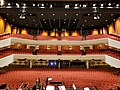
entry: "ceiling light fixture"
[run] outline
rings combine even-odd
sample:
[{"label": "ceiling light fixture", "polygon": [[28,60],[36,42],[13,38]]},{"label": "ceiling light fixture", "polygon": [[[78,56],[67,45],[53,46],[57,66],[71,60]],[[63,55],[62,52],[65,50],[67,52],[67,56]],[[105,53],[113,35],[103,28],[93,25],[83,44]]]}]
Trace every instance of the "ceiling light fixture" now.
[{"label": "ceiling light fixture", "polygon": [[17,2],[16,5],[18,9],[20,6]]},{"label": "ceiling light fixture", "polygon": [[77,5],[76,3],[74,9],[79,9],[78,3]]},{"label": "ceiling light fixture", "polygon": [[34,2],[33,5],[34,6],[35,6]]},{"label": "ceiling light fixture", "polygon": [[80,15],[78,14],[77,12],[76,16]]},{"label": "ceiling light fixture", "polygon": [[40,8],[45,8],[44,3],[42,3]]},{"label": "ceiling light fixture", "polygon": [[67,14],[63,14],[66,16],[67,16]]},{"label": "ceiling light fixture", "polygon": [[0,0],[1,1],[0,4],[2,7],[4,4],[4,0]]},{"label": "ceiling light fixture", "polygon": [[26,18],[25,13],[21,13],[20,17],[18,18],[22,19],[25,19]]},{"label": "ceiling light fixture", "polygon": [[[22,7],[21,14],[20,12],[20,17],[18,18],[22,19],[25,19],[26,17],[26,12],[25,8]],[[26,5],[25,3],[24,6]]]},{"label": "ceiling light fixture", "polygon": [[116,4],[116,8],[119,8],[119,4]]},{"label": "ceiling light fixture", "polygon": [[94,13],[93,19],[95,20],[99,20],[100,18],[101,17],[97,14],[99,13]]},{"label": "ceiling light fixture", "polygon": [[105,8],[103,6],[105,5],[103,4],[102,3],[100,8]]},{"label": "ceiling light fixture", "polygon": [[8,7],[9,6],[12,4],[8,3]]},{"label": "ceiling light fixture", "polygon": [[84,3],[83,8],[86,8],[88,6],[85,4]]},{"label": "ceiling light fixture", "polygon": [[54,6],[51,4],[50,7],[51,8]]},{"label": "ceiling light fixture", "polygon": [[65,9],[69,9],[69,5],[65,5]]}]

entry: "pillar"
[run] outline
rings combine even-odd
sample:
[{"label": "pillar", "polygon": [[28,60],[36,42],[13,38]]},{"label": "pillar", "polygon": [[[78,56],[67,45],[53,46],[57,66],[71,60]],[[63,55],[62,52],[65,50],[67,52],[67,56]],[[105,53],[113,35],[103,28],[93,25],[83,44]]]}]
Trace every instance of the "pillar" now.
[{"label": "pillar", "polygon": [[58,68],[61,68],[60,59],[58,61]]},{"label": "pillar", "polygon": [[32,68],[32,60],[30,60],[30,68]]},{"label": "pillar", "polygon": [[86,60],[86,68],[89,69],[89,60]]}]

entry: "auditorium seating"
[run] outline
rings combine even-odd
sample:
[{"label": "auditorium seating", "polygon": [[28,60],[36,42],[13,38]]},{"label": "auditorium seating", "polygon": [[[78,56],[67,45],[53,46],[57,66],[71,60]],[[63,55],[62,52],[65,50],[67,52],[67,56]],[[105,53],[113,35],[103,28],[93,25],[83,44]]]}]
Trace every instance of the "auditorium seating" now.
[{"label": "auditorium seating", "polygon": [[86,36],[86,40],[98,39],[105,38],[109,38],[120,41],[120,38],[112,35],[110,34],[100,34],[98,35],[90,35]]},{"label": "auditorium seating", "polygon": [[34,84],[37,77],[40,77],[41,82],[45,82],[46,78],[47,76],[48,78],[48,76],[53,78],[53,81],[62,81],[66,88],[72,88],[72,84],[74,83],[75,84],[77,88],[83,88],[89,86],[87,87],[92,87],[96,86],[99,90],[109,90],[109,88],[112,88],[114,84],[115,84],[119,85],[120,77],[105,69],[106,70],[102,69],[86,69],[74,68],[58,69],[52,68],[54,69],[48,68],[42,68],[26,69],[24,68],[23,70],[22,68],[20,69],[14,70],[16,69],[6,72],[8,73],[0,74],[1,75],[0,79],[0,83],[7,83],[10,87],[11,88],[18,88],[21,84],[23,82],[29,82],[29,87],[32,87]]},{"label": "auditorium seating", "polygon": [[66,37],[62,37],[61,41],[62,40],[74,40],[81,41],[82,40],[82,36],[68,36]]}]

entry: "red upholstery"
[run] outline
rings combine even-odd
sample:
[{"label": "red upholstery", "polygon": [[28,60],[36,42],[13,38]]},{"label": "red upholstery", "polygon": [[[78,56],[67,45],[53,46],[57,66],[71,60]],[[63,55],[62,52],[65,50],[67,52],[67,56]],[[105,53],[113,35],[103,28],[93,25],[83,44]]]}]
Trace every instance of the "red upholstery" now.
[{"label": "red upholstery", "polygon": [[77,88],[82,88],[87,86],[90,87],[97,86],[99,90],[108,90],[113,87],[114,84],[120,85],[119,80],[120,82],[120,76],[115,75],[111,72],[105,69],[84,69],[76,68],[60,69],[52,69],[48,68],[32,69],[27,69],[23,68],[25,69],[13,70],[3,74],[0,74],[0,83],[7,83],[10,87],[11,88],[18,88],[22,82],[29,82],[29,87],[32,87],[35,83],[36,78],[39,77],[40,77],[41,82],[45,82],[46,78],[47,76],[48,78],[48,76],[53,78],[53,81],[62,81],[64,86],[68,88],[71,87],[72,89],[72,84],[75,84]]}]

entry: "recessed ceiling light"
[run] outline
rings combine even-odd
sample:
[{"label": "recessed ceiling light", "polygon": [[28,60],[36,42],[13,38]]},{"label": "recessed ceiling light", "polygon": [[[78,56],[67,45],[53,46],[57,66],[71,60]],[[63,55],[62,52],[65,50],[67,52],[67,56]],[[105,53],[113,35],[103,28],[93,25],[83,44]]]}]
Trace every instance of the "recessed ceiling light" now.
[{"label": "recessed ceiling light", "polygon": [[9,15],[9,13],[6,14]]},{"label": "recessed ceiling light", "polygon": [[40,14],[43,16],[45,14]]},{"label": "recessed ceiling light", "polygon": [[95,5],[97,4],[93,4],[93,7],[97,6]]},{"label": "recessed ceiling light", "polygon": [[79,4],[75,4],[75,7],[79,6],[77,5]]},{"label": "recessed ceiling light", "polygon": [[23,5],[24,6],[26,6],[25,2]]},{"label": "recessed ceiling light", "polygon": [[83,4],[83,8],[87,7],[87,5],[85,4]]},{"label": "recessed ceiling light", "polygon": [[119,4],[116,4],[116,7],[119,7]]},{"label": "recessed ceiling light", "polygon": [[116,19],[113,19],[114,22]]},{"label": "recessed ceiling light", "polygon": [[35,21],[34,19],[33,22]]},{"label": "recessed ceiling light", "polygon": [[76,21],[78,19],[75,18],[74,20]]},{"label": "recessed ceiling light", "polygon": [[45,21],[44,23],[46,23]]},{"label": "recessed ceiling light", "polygon": [[30,17],[32,15],[30,12]]},{"label": "recessed ceiling light", "polygon": [[109,3],[108,6],[111,6],[113,4]]},{"label": "recessed ceiling light", "polygon": [[16,5],[18,9],[20,6],[17,2]]},{"label": "recessed ceiling light", "polygon": [[66,23],[65,21],[64,24]]},{"label": "recessed ceiling light", "polygon": [[84,25],[85,24],[81,25],[84,26]]},{"label": "recessed ceiling light", "polygon": [[67,16],[67,14],[63,14],[66,16]]},{"label": "recessed ceiling light", "polygon": [[77,12],[76,16],[80,15],[78,14]]},{"label": "recessed ceiling light", "polygon": [[37,24],[34,25],[37,26]]},{"label": "recessed ceiling light", "polygon": [[51,3],[50,8],[52,8],[53,7]]},{"label": "recessed ceiling light", "polygon": [[55,19],[52,20],[55,21]]},{"label": "recessed ceiling light", "polygon": [[4,0],[0,0],[2,1],[0,3],[2,7],[4,4]]},{"label": "recessed ceiling light", "polygon": [[42,20],[45,21],[45,19]]},{"label": "recessed ceiling light", "polygon": [[74,24],[76,23],[74,22],[73,22]]},{"label": "recessed ceiling light", "polygon": [[86,19],[85,22],[87,21]]},{"label": "recessed ceiling light", "polygon": [[53,15],[54,16],[55,16],[54,12]]},{"label": "recessed ceiling light", "polygon": [[41,5],[37,4],[38,7]]},{"label": "recessed ceiling light", "polygon": [[94,26],[94,24],[91,25]]},{"label": "recessed ceiling light", "polygon": [[106,23],[108,21],[106,18]]},{"label": "recessed ceiling light", "polygon": [[63,20],[66,21],[66,19]]},{"label": "recessed ceiling light", "polygon": [[14,19],[11,20],[14,21]]},{"label": "recessed ceiling light", "polygon": [[105,4],[101,4],[101,7],[105,6],[103,5]]},{"label": "recessed ceiling light", "polygon": [[6,19],[7,18],[3,19],[6,20]]},{"label": "recessed ceiling light", "polygon": [[34,2],[33,5],[34,6],[35,6]]},{"label": "recessed ceiling light", "polygon": [[44,4],[44,3],[42,3],[41,5],[43,8]]},{"label": "recessed ceiling light", "polygon": [[65,5],[65,9],[69,9],[69,5]]},{"label": "recessed ceiling light", "polygon": [[90,16],[90,14],[87,15]]},{"label": "recessed ceiling light", "polygon": [[113,16],[113,14],[110,15]]},{"label": "recessed ceiling light", "polygon": [[9,6],[12,4],[8,3],[8,7]]}]

